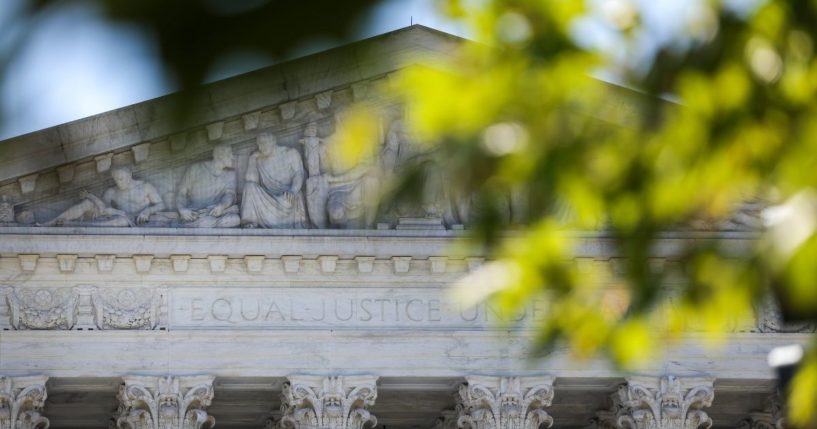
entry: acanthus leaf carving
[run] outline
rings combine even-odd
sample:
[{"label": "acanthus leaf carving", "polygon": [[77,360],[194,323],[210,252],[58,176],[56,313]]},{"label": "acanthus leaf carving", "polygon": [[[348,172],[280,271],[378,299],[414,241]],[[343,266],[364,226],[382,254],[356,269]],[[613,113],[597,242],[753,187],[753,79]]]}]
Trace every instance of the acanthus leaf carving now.
[{"label": "acanthus leaf carving", "polygon": [[50,424],[48,419],[41,415],[47,396],[45,384],[48,378],[44,376],[16,377],[6,377],[0,376],[0,429],[48,429]]},{"label": "acanthus leaf carving", "polygon": [[553,424],[553,418],[544,410],[551,405],[554,394],[551,377],[466,377],[466,383],[461,386],[458,395],[458,427],[465,429],[537,429],[541,427],[548,428]]},{"label": "acanthus leaf carving", "polygon": [[616,410],[616,426],[620,428],[639,429],[694,429],[711,427],[712,421],[703,408],[711,406],[714,396],[714,390],[711,380],[701,381],[693,381],[692,387],[687,387],[679,378],[668,376],[660,379],[656,386],[646,386],[640,383],[632,381],[620,387],[614,398]]},{"label": "acanthus leaf carving", "polygon": [[753,412],[749,413],[749,418],[745,419],[740,425],[740,429],[782,429],[785,427],[784,422],[785,415],[781,398],[778,394],[774,394],[767,399],[766,407],[763,411]]},{"label": "acanthus leaf carving", "polygon": [[446,410],[442,412],[440,417],[436,420],[435,424],[434,429],[458,429],[458,414],[457,410]]},{"label": "acanthus leaf carving", "polygon": [[214,376],[168,377],[154,377],[132,376],[123,378],[123,383],[120,387],[118,397],[120,404],[112,425],[116,429],[196,429],[211,428],[215,426],[215,419],[206,413],[206,409],[211,403],[214,395],[213,384]]},{"label": "acanthus leaf carving", "polygon": [[373,406],[377,397],[376,376],[361,376],[347,377],[341,376],[329,377],[291,376],[288,383],[284,384],[282,396],[282,416],[279,427],[297,429],[361,429],[368,424],[373,428],[377,423],[376,417],[367,410]]}]

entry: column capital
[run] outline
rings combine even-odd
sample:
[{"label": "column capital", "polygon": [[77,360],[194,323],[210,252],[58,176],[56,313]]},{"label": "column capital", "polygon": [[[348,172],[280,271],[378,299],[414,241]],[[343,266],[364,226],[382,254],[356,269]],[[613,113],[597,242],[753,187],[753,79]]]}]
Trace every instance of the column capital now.
[{"label": "column capital", "polygon": [[0,376],[0,403],[8,406],[6,413],[0,413],[0,428],[29,429],[47,429],[49,425],[49,420],[41,415],[47,396],[45,383],[49,377],[42,376],[8,377]]},{"label": "column capital", "polygon": [[613,413],[607,413],[607,420],[615,417],[615,422],[599,422],[607,426],[631,429],[694,429],[711,427],[712,421],[703,408],[711,406],[714,396],[713,380],[700,378],[681,379],[673,376],[666,376],[661,378],[643,379],[628,379],[627,383],[620,386],[617,393],[613,395],[614,406]]},{"label": "column capital", "polygon": [[782,400],[778,394],[774,394],[769,397],[766,402],[766,406],[763,411],[753,412],[749,413],[749,417],[740,424],[740,429],[784,429],[784,414]]},{"label": "column capital", "polygon": [[552,377],[505,377],[467,376],[465,385],[460,386],[457,399],[459,416],[456,424],[462,429],[537,429],[541,427],[549,428],[553,423],[553,419],[544,409],[551,405],[554,394]]},{"label": "column capital", "polygon": [[362,429],[368,422],[373,428],[377,423],[377,418],[367,410],[374,404],[377,397],[376,376],[332,376],[328,377],[292,375],[283,386],[280,426],[285,428],[302,429]]},{"label": "column capital", "polygon": [[205,408],[211,404],[214,394],[212,385],[214,376],[168,377],[129,376],[124,378],[118,396],[120,403],[114,423],[117,429],[157,429],[169,427],[183,429],[193,429],[212,428],[215,424],[214,418],[206,413]]}]

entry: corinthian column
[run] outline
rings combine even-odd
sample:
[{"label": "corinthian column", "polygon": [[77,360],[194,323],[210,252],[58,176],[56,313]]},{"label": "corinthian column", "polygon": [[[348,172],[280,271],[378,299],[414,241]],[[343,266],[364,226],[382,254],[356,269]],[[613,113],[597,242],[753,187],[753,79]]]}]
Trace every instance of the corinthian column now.
[{"label": "corinthian column", "polygon": [[537,429],[541,427],[548,428],[553,424],[553,420],[544,409],[551,405],[554,394],[551,377],[499,377],[469,376],[460,388],[458,396],[458,406],[459,416],[456,424],[462,429]]},{"label": "corinthian column", "polygon": [[130,376],[124,377],[118,396],[120,403],[114,422],[114,427],[118,429],[193,429],[212,428],[215,424],[215,419],[204,411],[211,403],[214,394],[212,384],[215,377],[209,376],[177,377],[160,377]]},{"label": "corinthian column", "polygon": [[613,396],[614,404],[614,411],[606,414],[606,422],[600,422],[602,426],[626,429],[694,429],[711,427],[712,421],[703,409],[710,406],[714,397],[713,380],[693,379],[684,380],[670,376],[648,381],[628,380],[627,384],[620,386],[618,392]]},{"label": "corinthian column", "polygon": [[373,428],[377,423],[377,419],[368,410],[375,402],[377,396],[376,377],[372,376],[325,377],[307,376],[290,376],[283,387],[280,426],[284,428],[303,429],[362,429],[368,422]]},{"label": "corinthian column", "polygon": [[48,378],[44,376],[10,377],[0,376],[0,429],[48,429],[50,420],[40,415],[47,397],[45,384]]}]

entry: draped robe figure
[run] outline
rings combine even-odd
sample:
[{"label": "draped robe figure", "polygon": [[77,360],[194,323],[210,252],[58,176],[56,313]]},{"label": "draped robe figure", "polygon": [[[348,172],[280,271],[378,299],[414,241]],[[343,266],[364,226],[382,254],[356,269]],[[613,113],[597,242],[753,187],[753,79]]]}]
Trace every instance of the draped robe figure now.
[{"label": "draped robe figure", "polygon": [[274,135],[265,133],[257,137],[258,150],[251,155],[249,159],[242,199],[241,212],[241,223],[246,227],[279,228],[306,228],[306,212],[301,191],[304,180],[304,169],[300,154],[294,149],[277,145]]}]

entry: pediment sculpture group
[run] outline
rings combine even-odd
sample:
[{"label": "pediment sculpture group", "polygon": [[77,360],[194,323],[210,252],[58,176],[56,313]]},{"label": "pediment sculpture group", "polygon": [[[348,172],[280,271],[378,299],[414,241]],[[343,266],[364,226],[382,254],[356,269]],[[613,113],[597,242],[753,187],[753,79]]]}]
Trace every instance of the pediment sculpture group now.
[{"label": "pediment sculpture group", "polygon": [[[376,208],[372,202],[382,181],[381,171],[395,171],[397,164],[419,154],[406,132],[402,120],[398,119],[390,127],[379,156],[346,168],[336,165],[328,155],[327,148],[333,137],[318,138],[317,123],[307,123],[301,143],[304,148],[304,157],[294,148],[279,144],[274,134],[265,131],[256,137],[257,149],[249,157],[243,187],[240,191],[231,145],[221,144],[213,148],[212,159],[189,165],[175,190],[175,211],[168,208],[154,185],[146,181],[135,179],[129,167],[115,167],[110,172],[115,185],[105,190],[101,197],[85,191],[80,192],[81,200],[41,226],[73,225],[126,227],[140,225],[209,228],[368,228],[373,226]],[[422,215],[435,215],[430,208]]]}]

